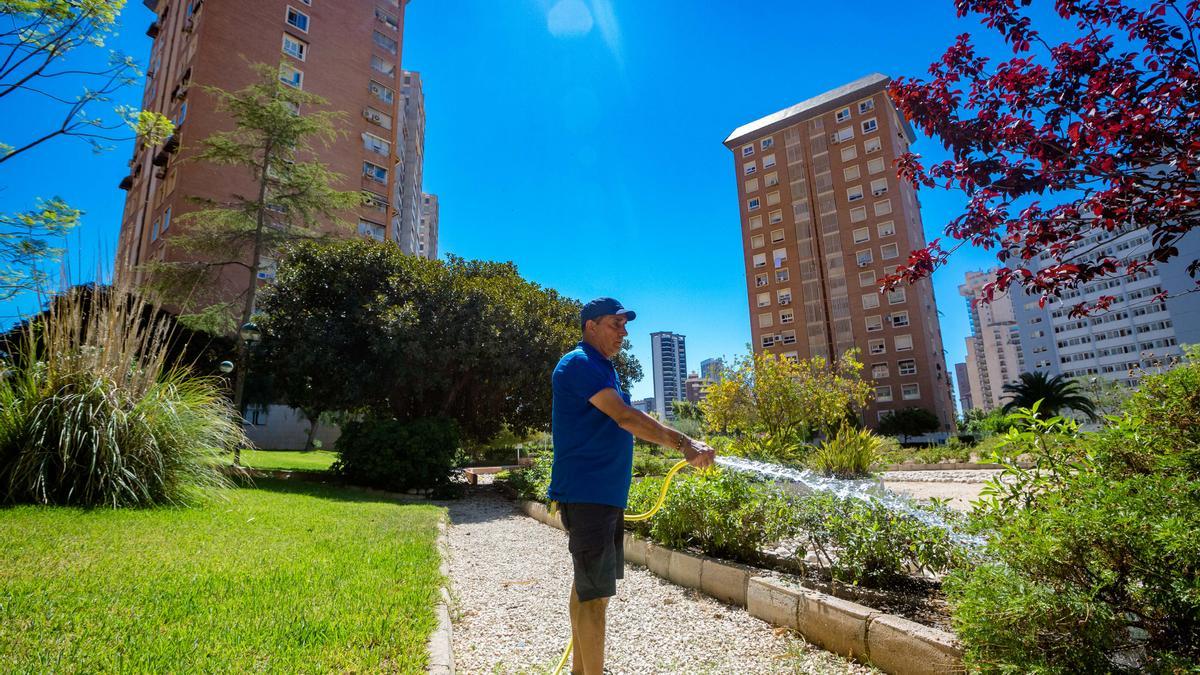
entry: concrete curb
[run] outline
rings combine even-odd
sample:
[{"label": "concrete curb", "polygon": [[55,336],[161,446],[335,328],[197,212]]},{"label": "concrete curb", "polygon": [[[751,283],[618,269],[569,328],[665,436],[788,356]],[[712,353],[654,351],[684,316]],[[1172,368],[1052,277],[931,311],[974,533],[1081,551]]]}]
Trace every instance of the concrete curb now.
[{"label": "concrete curb", "polygon": [[439,571],[443,578],[443,584],[439,589],[441,600],[435,608],[437,626],[430,637],[427,646],[429,661],[426,672],[438,675],[454,675],[455,670],[452,646],[452,625],[449,609],[451,601],[447,586],[450,580],[450,572],[448,563],[449,547],[446,531],[446,524],[444,520],[439,525],[439,533],[437,539],[437,546],[441,559]]},{"label": "concrete curb", "polygon": [[[957,462],[947,462],[943,463],[908,463],[894,464],[872,467],[878,471],[944,471],[967,470],[987,470],[1002,469],[1003,465],[992,463]],[[1016,462],[1017,466],[1024,468],[1032,468],[1033,464],[1029,462]]]},{"label": "concrete curb", "polygon": [[[963,672],[962,652],[952,634],[840,598],[764,575],[762,570],[709,557],[665,548],[627,531],[624,536],[625,562],[643,565],[655,574],[679,585],[699,590],[709,596],[746,609],[753,616],[775,625],[795,629],[811,642],[829,651],[867,663],[894,675],[941,675]],[[561,529],[561,522],[551,518],[544,505],[537,502],[520,501],[521,510],[540,521]]]}]

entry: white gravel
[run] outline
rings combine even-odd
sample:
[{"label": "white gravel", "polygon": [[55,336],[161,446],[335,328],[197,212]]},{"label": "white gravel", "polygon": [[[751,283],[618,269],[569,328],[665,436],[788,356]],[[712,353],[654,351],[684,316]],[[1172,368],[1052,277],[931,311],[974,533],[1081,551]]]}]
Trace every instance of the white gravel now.
[{"label": "white gravel", "polygon": [[937,470],[915,471],[889,471],[881,474],[885,483],[892,482],[929,482],[952,483],[983,483],[998,475],[1001,470],[997,469],[983,469],[981,470]]},{"label": "white gravel", "polygon": [[[454,623],[453,641],[456,670],[463,673],[550,673],[570,638],[567,605],[572,569],[565,534],[524,515],[490,487],[474,487],[463,500],[448,504],[452,523],[448,531]],[[788,631],[781,631],[739,609],[659,579],[640,566],[629,564],[616,596],[610,603],[606,668],[613,673],[874,673],[879,672],[806,644],[802,638]]]}]

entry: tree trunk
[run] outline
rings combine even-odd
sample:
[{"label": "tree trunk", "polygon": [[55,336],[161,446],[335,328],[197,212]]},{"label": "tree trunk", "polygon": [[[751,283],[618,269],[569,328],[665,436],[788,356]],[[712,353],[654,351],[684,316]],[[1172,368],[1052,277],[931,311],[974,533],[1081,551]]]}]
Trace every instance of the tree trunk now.
[{"label": "tree trunk", "polygon": [[307,435],[306,442],[303,450],[306,452],[313,450],[313,443],[319,423],[319,414],[313,415],[308,413],[304,413],[310,422],[310,427]]}]

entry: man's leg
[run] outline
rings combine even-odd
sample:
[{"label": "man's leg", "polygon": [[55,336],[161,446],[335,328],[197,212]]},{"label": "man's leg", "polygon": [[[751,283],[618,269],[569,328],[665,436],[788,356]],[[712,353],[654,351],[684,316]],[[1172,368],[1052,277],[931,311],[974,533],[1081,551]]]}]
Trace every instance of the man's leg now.
[{"label": "man's leg", "polygon": [[580,601],[573,584],[570,601],[570,613],[572,624],[573,656],[572,663],[572,672],[576,675],[602,675],[604,663],[607,597],[599,598],[587,601]]}]

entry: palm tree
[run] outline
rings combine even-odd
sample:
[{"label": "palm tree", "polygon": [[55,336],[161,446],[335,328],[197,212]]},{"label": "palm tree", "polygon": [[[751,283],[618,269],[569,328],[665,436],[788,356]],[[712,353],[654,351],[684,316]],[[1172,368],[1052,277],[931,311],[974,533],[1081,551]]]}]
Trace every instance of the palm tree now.
[{"label": "palm tree", "polygon": [[1084,414],[1093,421],[1098,419],[1093,402],[1081,389],[1078,382],[1059,375],[1048,378],[1045,372],[1028,372],[1020,374],[1018,382],[1006,384],[1002,388],[1010,399],[1003,408],[1005,414],[1017,408],[1031,408],[1036,402],[1042,401],[1038,411],[1039,416],[1046,417],[1056,416],[1064,409],[1074,410]]}]

